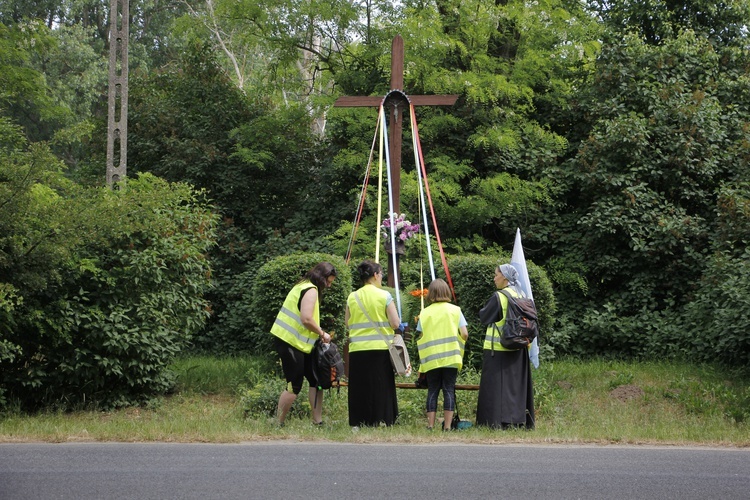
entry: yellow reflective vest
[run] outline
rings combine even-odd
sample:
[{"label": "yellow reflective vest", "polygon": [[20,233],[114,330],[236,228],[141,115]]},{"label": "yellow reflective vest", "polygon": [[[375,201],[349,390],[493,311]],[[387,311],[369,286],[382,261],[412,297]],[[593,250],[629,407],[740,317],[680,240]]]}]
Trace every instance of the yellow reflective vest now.
[{"label": "yellow reflective vest", "polygon": [[459,307],[448,302],[436,302],[425,308],[421,313],[419,319],[422,332],[422,336],[417,342],[420,360],[420,372],[427,372],[439,368],[456,368],[461,370],[465,343],[459,332],[459,327],[461,312]]},{"label": "yellow reflective vest", "polygon": [[[368,284],[350,294],[347,299],[347,305],[350,313],[348,325],[349,333],[349,353],[370,350],[387,350],[388,346],[383,338],[385,334],[388,344],[394,340],[394,333],[387,316],[386,307],[390,293],[372,284]],[[371,323],[354,297],[356,293],[370,317],[375,324]]]},{"label": "yellow reflective vest", "polygon": [[[503,327],[507,318],[508,298],[497,290],[497,295],[498,295],[503,314],[503,318],[495,324],[497,328],[495,329],[492,324],[487,326],[485,340],[482,348],[486,350],[513,351],[515,349],[508,349],[502,346],[500,342]],[[516,297],[520,297],[519,293],[511,287],[506,287],[506,289],[511,296]]]},{"label": "yellow reflective vest", "polygon": [[[271,329],[271,333],[285,342],[305,353],[310,353],[316,340],[319,338],[318,334],[307,329],[301,322],[299,306],[300,299],[303,290],[316,287],[311,282],[307,281],[296,284],[288,294]],[[319,301],[316,300],[313,315],[314,320],[319,324]]]}]

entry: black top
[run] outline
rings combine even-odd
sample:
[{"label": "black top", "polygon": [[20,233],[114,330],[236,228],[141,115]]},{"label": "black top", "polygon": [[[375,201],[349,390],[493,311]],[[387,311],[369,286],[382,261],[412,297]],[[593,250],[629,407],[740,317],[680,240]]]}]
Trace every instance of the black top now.
[{"label": "black top", "polygon": [[500,301],[497,293],[495,292],[487,301],[484,307],[479,312],[479,317],[482,325],[489,325],[501,321],[504,316]]}]

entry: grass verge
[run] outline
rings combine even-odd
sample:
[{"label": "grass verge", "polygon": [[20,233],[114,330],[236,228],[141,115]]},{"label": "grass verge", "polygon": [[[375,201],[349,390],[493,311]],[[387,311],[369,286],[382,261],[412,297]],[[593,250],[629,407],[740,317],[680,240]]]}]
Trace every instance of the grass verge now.
[{"label": "grass verge", "polygon": [[[676,363],[559,360],[542,364],[534,373],[537,424],[535,431],[496,431],[476,427],[449,433],[426,431],[423,413],[425,390],[399,389],[399,423],[391,428],[365,428],[353,431],[347,423],[347,389],[333,390],[325,394],[323,429],[310,425],[308,403],[299,397],[294,414],[283,429],[277,428],[271,413],[282,385],[275,363],[260,358],[244,357],[221,358],[189,357],[173,364],[179,385],[175,394],[161,398],[141,407],[102,412],[88,411],[26,415],[11,412],[0,416],[0,442],[73,442],[77,441],[168,442],[203,442],[226,443],[267,440],[320,440],[364,443],[393,442],[426,443],[451,441],[469,443],[522,443],[633,444],[749,447],[750,443],[750,385],[747,378],[717,367]],[[458,391],[457,397],[461,418],[473,422],[477,391]],[[463,372],[459,380],[464,383],[478,383],[479,373]]]}]

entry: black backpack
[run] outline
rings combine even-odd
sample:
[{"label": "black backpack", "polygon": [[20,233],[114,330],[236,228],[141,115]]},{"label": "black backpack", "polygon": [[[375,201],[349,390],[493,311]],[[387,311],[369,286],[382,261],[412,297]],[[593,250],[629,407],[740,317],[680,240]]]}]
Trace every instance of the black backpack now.
[{"label": "black backpack", "polygon": [[501,345],[508,349],[520,349],[528,346],[539,335],[537,312],[533,300],[525,297],[514,297],[502,290],[499,291],[508,299],[507,313],[500,340]]},{"label": "black backpack", "polygon": [[319,338],[315,343],[312,353],[312,365],[313,371],[316,381],[316,386],[318,390],[329,389],[336,383],[337,386],[344,374],[344,365],[343,360],[335,343],[331,342],[327,344],[322,343]]}]

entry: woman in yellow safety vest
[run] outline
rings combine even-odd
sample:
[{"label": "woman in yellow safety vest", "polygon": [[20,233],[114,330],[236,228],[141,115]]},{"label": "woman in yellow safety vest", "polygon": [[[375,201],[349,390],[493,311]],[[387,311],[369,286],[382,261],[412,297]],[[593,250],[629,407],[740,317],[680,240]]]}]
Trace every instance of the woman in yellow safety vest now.
[{"label": "woman in yellow safety vest", "polygon": [[398,415],[398,409],[395,382],[395,377],[388,350],[388,344],[394,340],[394,330],[400,327],[400,319],[391,293],[381,288],[383,274],[381,264],[366,259],[357,268],[363,286],[348,296],[345,314],[348,331],[348,397],[349,425],[354,427],[359,426],[393,425]]},{"label": "woman in yellow safety vest", "polygon": [[316,384],[312,369],[312,358],[311,354],[315,341],[319,338],[325,343],[331,342],[331,336],[320,327],[319,297],[322,292],[332,284],[337,274],[333,265],[327,262],[321,262],[308,271],[294,286],[288,294],[271,329],[277,351],[281,359],[282,367],[287,384],[278,401],[277,414],[279,425],[283,426],[285,419],[303,384],[303,379],[307,379],[310,385],[309,396],[313,424],[322,425],[322,409],[323,391],[316,391]]},{"label": "woman in yellow safety vest", "polygon": [[[481,323],[487,326],[483,348],[483,359],[476,417],[476,424],[503,429],[518,427],[534,429],[534,413],[533,390],[529,356],[527,348],[513,350],[507,349],[500,344],[500,338],[507,314],[508,298],[503,294],[496,290],[479,313]],[[510,295],[516,297],[521,295],[517,288],[519,274],[511,264],[502,264],[495,269],[494,282],[498,290],[507,289]]]},{"label": "woman in yellow safety vest", "polygon": [[435,422],[439,392],[443,391],[443,408],[444,412],[443,431],[450,431],[455,408],[455,385],[458,372],[462,366],[465,342],[468,336],[467,323],[459,307],[450,303],[451,293],[449,286],[443,279],[437,278],[429,284],[427,298],[430,303],[420,314],[416,330],[423,332],[417,343],[420,361],[420,373],[426,373],[428,387],[426,403],[426,411],[428,423],[428,429],[432,430]]}]

